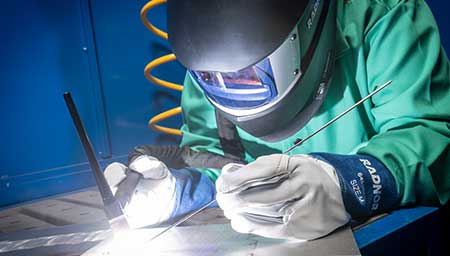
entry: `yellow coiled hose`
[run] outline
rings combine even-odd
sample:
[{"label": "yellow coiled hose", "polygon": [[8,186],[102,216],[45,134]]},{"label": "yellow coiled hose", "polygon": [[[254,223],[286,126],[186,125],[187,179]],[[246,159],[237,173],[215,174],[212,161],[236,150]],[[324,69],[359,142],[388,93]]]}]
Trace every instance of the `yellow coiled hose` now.
[{"label": "yellow coiled hose", "polygon": [[[166,81],[158,78],[152,75],[151,72],[153,69],[168,62],[176,60],[176,56],[172,53],[155,59],[146,65],[144,72],[145,77],[151,82],[158,85],[174,90],[178,91],[182,91],[183,87],[182,85]],[[157,125],[157,123],[178,114],[182,112],[181,106],[179,106],[159,114],[150,119],[148,123],[149,127],[157,131],[170,134],[182,136],[181,130]],[[153,0],[145,4],[140,13],[141,19],[143,23],[151,32],[160,37],[168,41],[168,34],[165,32],[159,29],[150,23],[147,18],[147,14],[149,10],[159,5],[166,3],[167,0]]]}]

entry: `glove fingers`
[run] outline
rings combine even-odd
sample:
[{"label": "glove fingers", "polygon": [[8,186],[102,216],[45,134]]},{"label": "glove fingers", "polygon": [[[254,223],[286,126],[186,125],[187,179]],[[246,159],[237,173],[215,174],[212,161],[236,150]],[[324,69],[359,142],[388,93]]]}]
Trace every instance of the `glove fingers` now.
[{"label": "glove fingers", "polygon": [[161,223],[169,218],[175,206],[175,179],[171,178],[160,180],[142,179],[137,186],[132,198],[125,208],[125,212],[129,220],[131,227],[136,228]]},{"label": "glove fingers", "polygon": [[303,188],[307,185],[303,183],[304,177],[301,172],[293,172],[289,177],[289,178],[275,184],[263,185],[240,192],[235,194],[239,201],[250,205],[259,206],[263,206],[277,204],[294,200],[301,198],[307,193],[307,189]]},{"label": "glove fingers", "polygon": [[[304,198],[286,203],[278,209],[274,208],[272,213],[265,207],[243,208],[241,209],[237,208],[225,215],[231,217],[232,222],[236,222],[236,228],[241,232],[249,232],[259,235],[268,237],[310,240],[320,237],[329,233],[348,222],[349,217],[345,210],[342,201],[338,199],[340,196],[339,191],[335,191],[336,194],[330,195],[319,193],[307,194]],[[263,217],[259,216],[260,213]],[[279,217],[276,217],[277,213]]]},{"label": "glove fingers", "polygon": [[[224,215],[231,219],[232,226],[237,232],[244,233],[250,233],[266,237],[282,239],[309,240],[315,238],[311,235],[309,230],[313,224],[303,220],[303,218],[294,217],[299,214],[294,209],[301,212],[306,211],[309,206],[310,202],[305,200],[298,200],[298,201],[281,204],[276,206],[268,207],[249,208],[245,209],[245,212],[229,212]],[[300,213],[300,216],[307,216],[307,214]]]},{"label": "glove fingers", "polygon": [[258,158],[257,160],[244,166],[233,164],[228,164],[222,169],[222,173],[216,184],[216,186],[219,192],[226,193],[232,192],[238,190],[243,190],[255,184],[259,184],[262,182],[274,182],[273,179],[277,180],[277,177],[284,177],[288,172],[288,168],[287,168],[289,157],[281,154],[275,154]]},{"label": "glove fingers", "polygon": [[282,223],[285,215],[285,211],[283,210],[288,203],[280,204],[262,207],[246,207],[240,208],[228,209],[224,211],[226,217],[230,219],[236,214],[240,214],[256,220],[259,219],[263,221],[278,223]]},{"label": "glove fingers", "polygon": [[[310,240],[327,234],[346,223],[349,218],[345,210],[339,186],[332,166],[326,165],[311,157],[296,156],[290,157],[285,169],[287,175],[277,181],[268,179],[262,179],[249,185],[244,183],[244,189],[224,192],[219,190],[216,197],[219,204],[224,211],[226,216],[231,219],[232,227],[238,232],[255,234],[267,237]],[[241,169],[230,173],[224,173],[233,176],[251,165],[247,165]],[[274,162],[266,164],[274,167]],[[226,183],[226,178],[221,182]],[[260,172],[255,168],[254,172]],[[266,171],[266,175],[271,173]]]},{"label": "glove fingers", "polygon": [[117,188],[118,184],[124,180],[126,178],[125,171],[127,167],[121,163],[115,162],[107,166],[104,172],[104,175],[109,186],[110,186],[114,193]]},{"label": "glove fingers", "polygon": [[287,233],[287,228],[286,224],[282,224],[278,223],[254,220],[245,216],[241,214],[236,214],[231,221],[231,225],[234,230],[240,233],[249,233],[270,238],[280,239],[281,238],[285,239],[289,239],[304,240],[295,237]]},{"label": "glove fingers", "polygon": [[302,198],[306,195],[318,190],[326,190],[329,188],[335,189],[337,185],[330,184],[331,179],[327,175],[324,166],[318,166],[317,162],[311,158],[297,156],[290,159],[289,166],[290,174],[278,182],[271,184],[263,184],[248,188],[245,190],[232,193],[227,198],[227,200],[238,202],[240,207],[245,207],[246,205],[255,206],[263,206],[277,204]]},{"label": "glove fingers", "polygon": [[275,205],[281,205],[291,201],[303,198],[308,192],[308,185],[303,183],[304,178],[305,178],[302,172],[294,172],[286,179],[276,184],[262,185],[250,188],[244,191],[231,193],[217,193],[216,197],[219,204],[222,209],[227,210],[238,208],[240,209],[248,207],[271,207]]},{"label": "glove fingers", "polygon": [[129,168],[137,172],[142,174],[144,178],[149,179],[153,179],[157,180],[165,178],[169,172],[168,168],[165,164],[154,157],[146,155],[141,155],[135,159],[130,163]]}]

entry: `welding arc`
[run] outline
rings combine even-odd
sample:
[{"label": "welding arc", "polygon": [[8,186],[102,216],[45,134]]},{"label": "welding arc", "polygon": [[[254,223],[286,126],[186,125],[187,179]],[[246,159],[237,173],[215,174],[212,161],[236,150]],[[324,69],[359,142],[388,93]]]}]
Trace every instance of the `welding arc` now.
[{"label": "welding arc", "polygon": [[[283,152],[283,154],[287,154],[297,147],[301,145],[305,142],[310,139],[321,131],[329,126],[342,117],[374,95],[392,83],[392,80],[390,80],[366,96],[344,111],[335,117],[318,129],[309,135],[304,139],[297,142],[290,148]],[[156,235],[151,238],[150,241],[158,237],[187,220],[192,217],[199,213],[217,201],[214,199],[192,213],[184,217],[168,227]]]}]

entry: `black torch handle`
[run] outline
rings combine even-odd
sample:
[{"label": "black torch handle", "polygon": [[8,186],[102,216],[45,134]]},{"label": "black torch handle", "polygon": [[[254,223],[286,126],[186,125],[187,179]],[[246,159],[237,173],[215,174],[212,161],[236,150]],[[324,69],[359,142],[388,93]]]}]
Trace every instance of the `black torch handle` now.
[{"label": "black torch handle", "polygon": [[101,170],[95,154],[91,143],[82,122],[74,102],[70,93],[65,91],[64,98],[69,111],[77,131],[81,142],[88,159],[90,166],[92,170],[102,198],[105,206],[115,203],[115,199],[111,191],[104,175]]}]

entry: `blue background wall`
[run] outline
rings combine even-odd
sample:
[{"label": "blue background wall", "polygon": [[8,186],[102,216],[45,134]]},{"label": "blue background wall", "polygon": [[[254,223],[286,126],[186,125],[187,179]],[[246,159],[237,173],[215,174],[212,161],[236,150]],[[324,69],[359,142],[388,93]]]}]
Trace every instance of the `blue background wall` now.
[{"label": "blue background wall", "polygon": [[[124,161],[128,152],[136,145],[176,143],[179,138],[155,133],[147,128],[148,118],[179,104],[179,93],[151,85],[143,76],[143,68],[150,60],[170,52],[167,42],[151,34],[140,22],[139,11],[146,1],[78,0],[67,1],[53,0],[3,0],[0,12],[0,113],[2,118],[0,129],[0,207],[71,191],[94,185],[93,178],[62,98],[62,92],[71,91],[94,146],[103,165],[113,161]],[[447,14],[450,5],[445,1],[428,1],[440,26],[443,43],[450,52],[450,23]],[[181,83],[184,76],[184,70],[177,62],[155,70],[157,76]],[[151,21],[165,30],[165,7],[161,6],[150,12]],[[166,122],[168,126],[178,127],[182,121],[179,117]]]},{"label": "blue background wall", "polygon": [[[16,203],[70,191],[94,185],[93,178],[62,97],[63,92],[71,91],[89,135],[103,165],[114,160],[124,161],[128,152],[136,145],[151,144],[177,143],[178,138],[155,133],[147,128],[147,122],[150,117],[179,104],[179,93],[154,86],[144,78],[143,69],[148,62],[156,57],[169,53],[168,43],[150,33],[140,21],[139,11],[146,1],[102,1],[74,0],[70,1],[50,0],[12,0],[3,2],[0,11],[1,43],[0,52],[0,114],[2,118],[0,129],[0,207]],[[157,76],[181,83],[184,76],[184,69],[177,62],[155,70]],[[165,5],[152,11],[149,15],[154,23],[165,30]],[[166,124],[177,128],[181,122],[181,118],[175,118]]]}]

